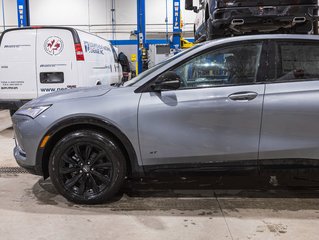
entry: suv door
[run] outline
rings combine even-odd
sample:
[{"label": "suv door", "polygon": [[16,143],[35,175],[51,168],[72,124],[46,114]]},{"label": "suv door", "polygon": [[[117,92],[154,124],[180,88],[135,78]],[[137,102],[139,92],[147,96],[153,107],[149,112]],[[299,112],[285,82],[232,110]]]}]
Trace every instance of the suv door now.
[{"label": "suv door", "polygon": [[263,164],[269,163],[274,164],[282,164],[282,160],[289,161],[294,164],[301,163],[295,159],[319,159],[319,130],[318,126],[319,114],[319,41],[297,40],[279,41],[273,43],[273,58],[272,77],[270,81],[266,86],[264,105],[259,158]]},{"label": "suv door", "polygon": [[214,50],[208,50],[170,69],[181,77],[182,85],[179,89],[159,92],[149,91],[142,93],[139,105],[138,116],[138,124],[141,155],[144,165],[176,164],[185,163],[207,163],[228,162],[244,160],[252,160],[255,167],[257,158],[260,133],[263,97],[265,85],[260,82],[263,78],[265,55],[262,49],[262,42],[249,42],[224,46]]}]

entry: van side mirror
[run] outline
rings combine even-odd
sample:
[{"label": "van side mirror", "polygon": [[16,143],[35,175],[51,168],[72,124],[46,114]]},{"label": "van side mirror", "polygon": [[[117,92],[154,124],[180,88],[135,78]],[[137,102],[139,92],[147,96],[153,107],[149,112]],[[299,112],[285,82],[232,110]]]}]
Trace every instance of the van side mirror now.
[{"label": "van side mirror", "polygon": [[169,90],[175,90],[179,88],[181,84],[181,82],[180,78],[175,72],[169,71],[164,73],[157,78],[152,86],[151,85],[152,90],[156,91]]}]

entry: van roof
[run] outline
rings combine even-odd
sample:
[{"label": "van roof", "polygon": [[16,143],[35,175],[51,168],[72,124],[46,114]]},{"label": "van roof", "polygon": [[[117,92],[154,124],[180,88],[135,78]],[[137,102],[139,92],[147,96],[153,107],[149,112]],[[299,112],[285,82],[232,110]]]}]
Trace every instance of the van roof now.
[{"label": "van roof", "polygon": [[32,26],[32,27],[14,28],[5,30],[0,37],[0,45],[1,47],[2,40],[4,35],[9,32],[14,31],[28,30],[33,29],[62,29],[67,30],[71,32],[74,40],[75,45],[76,44],[80,43],[80,39],[78,33],[76,29],[69,27],[51,26]]}]

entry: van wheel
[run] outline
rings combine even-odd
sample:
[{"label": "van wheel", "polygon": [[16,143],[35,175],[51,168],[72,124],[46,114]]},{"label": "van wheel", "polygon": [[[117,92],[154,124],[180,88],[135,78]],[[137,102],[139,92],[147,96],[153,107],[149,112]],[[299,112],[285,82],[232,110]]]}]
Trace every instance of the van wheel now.
[{"label": "van wheel", "polygon": [[55,146],[50,156],[49,165],[49,171],[52,182],[58,192],[71,202],[82,204],[96,204],[103,203],[111,199],[119,190],[124,180],[126,171],[126,166],[125,157],[115,141],[109,136],[90,130],[80,130],[71,133],[62,138]]}]

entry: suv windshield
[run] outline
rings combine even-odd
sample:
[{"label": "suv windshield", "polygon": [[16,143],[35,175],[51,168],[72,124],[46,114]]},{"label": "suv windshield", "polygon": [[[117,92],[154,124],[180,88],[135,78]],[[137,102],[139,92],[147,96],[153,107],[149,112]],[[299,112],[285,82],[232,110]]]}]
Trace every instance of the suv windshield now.
[{"label": "suv windshield", "polygon": [[132,86],[141,80],[145,77],[149,75],[157,70],[161,67],[171,62],[176,59],[181,57],[187,53],[197,48],[206,44],[208,43],[206,42],[198,44],[191,48],[181,52],[175,55],[160,63],[145,71],[129,81],[128,81],[125,83],[124,84],[125,87],[130,86]]}]

